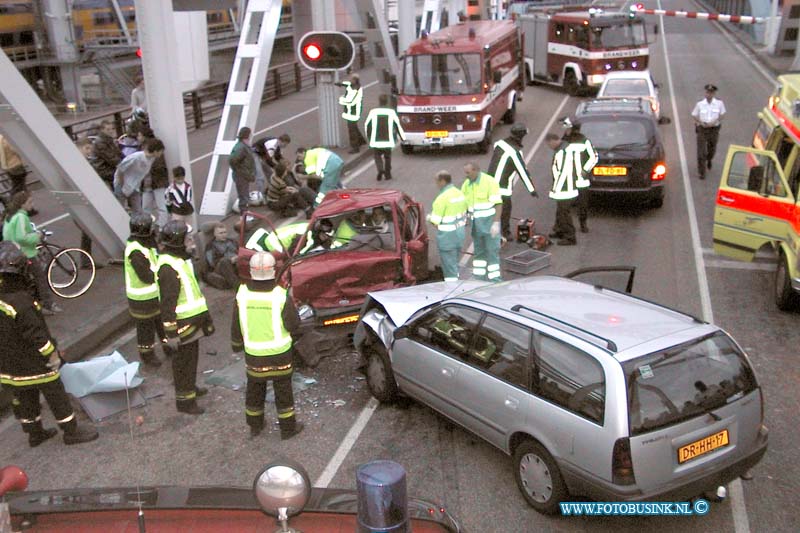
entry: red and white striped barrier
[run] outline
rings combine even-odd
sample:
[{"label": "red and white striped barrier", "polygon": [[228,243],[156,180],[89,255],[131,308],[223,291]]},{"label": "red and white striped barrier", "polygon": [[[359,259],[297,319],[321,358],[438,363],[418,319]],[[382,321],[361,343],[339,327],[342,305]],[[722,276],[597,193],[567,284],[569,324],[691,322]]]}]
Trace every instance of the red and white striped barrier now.
[{"label": "red and white striped barrier", "polygon": [[631,11],[642,14],[651,15],[659,15],[683,18],[691,18],[705,20],[714,20],[722,22],[727,22],[743,24],[753,24],[766,22],[768,18],[764,17],[743,16],[722,14],[715,14],[699,12],[694,12],[654,9],[645,9],[635,5],[630,7]]}]

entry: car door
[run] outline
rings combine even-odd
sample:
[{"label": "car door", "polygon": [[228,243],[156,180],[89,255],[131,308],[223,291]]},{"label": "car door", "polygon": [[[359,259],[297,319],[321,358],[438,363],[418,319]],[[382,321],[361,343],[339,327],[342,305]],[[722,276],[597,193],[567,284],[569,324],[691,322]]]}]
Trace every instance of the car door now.
[{"label": "car door", "polygon": [[716,200],[713,236],[715,253],[740,260],[751,261],[758,250],[767,243],[786,240],[791,231],[791,222],[795,215],[795,199],[784,175],[782,166],[774,152],[732,145],[728,151]]},{"label": "car door", "polygon": [[402,219],[404,227],[402,232],[403,240],[402,255],[404,275],[407,281],[418,282],[428,278],[428,238],[423,220],[423,213],[419,204],[412,202],[404,206]]},{"label": "car door", "polygon": [[470,430],[501,449],[505,449],[510,433],[524,427],[530,399],[528,386],[531,337],[531,329],[488,313],[478,328],[464,366],[457,375],[454,395],[461,423]]},{"label": "car door", "polygon": [[392,368],[398,384],[406,394],[430,406],[449,417],[459,422],[464,418],[458,415],[456,403],[454,397],[458,373],[465,366],[464,359],[467,355],[475,331],[482,317],[482,311],[460,305],[444,305],[433,309],[410,324],[408,336],[396,340],[392,347]]}]

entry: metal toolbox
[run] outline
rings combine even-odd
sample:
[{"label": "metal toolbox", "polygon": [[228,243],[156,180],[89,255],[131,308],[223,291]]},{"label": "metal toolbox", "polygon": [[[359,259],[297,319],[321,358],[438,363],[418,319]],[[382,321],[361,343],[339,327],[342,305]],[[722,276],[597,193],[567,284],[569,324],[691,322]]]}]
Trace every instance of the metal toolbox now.
[{"label": "metal toolbox", "polygon": [[551,253],[529,249],[503,259],[505,269],[511,272],[526,275],[550,266]]}]

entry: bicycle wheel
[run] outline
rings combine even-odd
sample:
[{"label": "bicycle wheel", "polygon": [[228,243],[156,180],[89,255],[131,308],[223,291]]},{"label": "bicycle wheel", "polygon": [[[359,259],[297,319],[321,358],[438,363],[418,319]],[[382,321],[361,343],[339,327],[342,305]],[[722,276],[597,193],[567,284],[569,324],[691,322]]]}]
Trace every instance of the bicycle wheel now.
[{"label": "bicycle wheel", "polygon": [[[96,275],[95,264],[90,254],[79,248],[67,248],[58,252],[47,268],[48,282],[54,293],[63,298],[69,299],[76,298],[84,294],[92,285]],[[89,268],[80,268],[85,264]]]}]

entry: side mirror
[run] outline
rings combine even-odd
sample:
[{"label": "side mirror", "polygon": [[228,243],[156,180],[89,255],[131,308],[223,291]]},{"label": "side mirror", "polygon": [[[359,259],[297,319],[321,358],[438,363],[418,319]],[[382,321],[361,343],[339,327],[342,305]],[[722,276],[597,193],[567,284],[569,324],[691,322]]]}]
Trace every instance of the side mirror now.
[{"label": "side mirror", "polygon": [[503,73],[499,71],[494,71],[492,77],[493,83],[497,84],[502,82]]},{"label": "side mirror", "polygon": [[653,84],[654,88],[661,88],[661,84],[659,83],[655,83]]},{"label": "side mirror", "polygon": [[394,331],[393,336],[394,340],[404,339],[408,337],[410,332],[409,327],[404,325],[399,327]]}]

